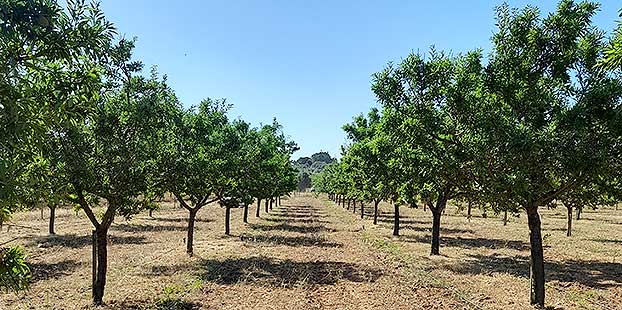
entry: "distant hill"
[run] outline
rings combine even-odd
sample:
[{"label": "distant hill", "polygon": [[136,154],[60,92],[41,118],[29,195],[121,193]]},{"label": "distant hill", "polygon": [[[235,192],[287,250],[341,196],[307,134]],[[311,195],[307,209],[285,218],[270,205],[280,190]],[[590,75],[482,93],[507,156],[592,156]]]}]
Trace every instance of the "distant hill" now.
[{"label": "distant hill", "polygon": [[325,166],[337,160],[333,158],[326,152],[319,152],[314,154],[310,157],[301,157],[293,162],[294,167],[298,168],[299,174],[299,180],[298,191],[304,191],[311,187],[311,176],[322,171]]}]

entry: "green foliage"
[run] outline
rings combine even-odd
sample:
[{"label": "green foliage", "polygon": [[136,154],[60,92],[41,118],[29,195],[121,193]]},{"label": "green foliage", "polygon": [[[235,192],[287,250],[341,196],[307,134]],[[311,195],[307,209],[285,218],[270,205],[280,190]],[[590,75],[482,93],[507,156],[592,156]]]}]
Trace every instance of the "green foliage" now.
[{"label": "green foliage", "polygon": [[591,25],[590,20],[598,6],[587,2],[576,4],[564,0],[558,7],[557,12],[541,20],[536,10],[529,8],[519,11],[511,11],[506,7],[500,7],[498,14],[499,31],[493,36],[494,50],[488,68],[487,85],[492,97],[481,119],[488,149],[483,153],[489,173],[482,174],[489,200],[497,207],[512,208],[543,205],[560,196],[567,198],[584,196],[586,188],[605,190],[607,181],[617,174],[619,164],[620,118],[615,112],[620,110],[621,80],[609,71],[594,68],[601,56],[604,45],[599,31]]},{"label": "green foliage", "polygon": [[22,250],[18,247],[4,249],[0,247],[0,290],[12,291],[16,292],[27,289],[29,286],[29,282],[31,278],[30,270],[24,260],[24,255]]},{"label": "green foliage", "polygon": [[[605,48],[604,53],[604,57],[599,61],[598,65],[606,69],[613,70],[618,69],[622,69],[622,21],[618,21],[618,25],[610,39],[609,45]],[[622,9],[620,12],[620,16],[622,19]]]},{"label": "green foliage", "polygon": [[[105,70],[101,64],[108,58],[108,49],[116,32],[111,23],[106,20],[97,4],[88,4],[83,1],[70,1],[65,9],[54,1],[46,0],[25,1],[21,0],[1,0],[0,5],[0,96],[0,184],[0,222],[6,221],[12,212],[41,200],[57,204],[61,198],[62,187],[57,189],[51,186],[56,181],[47,178],[54,176],[57,168],[45,153],[49,146],[49,136],[59,126],[80,122],[87,115],[95,110],[92,102],[101,99],[102,77]],[[3,252],[4,258],[1,265],[3,286],[17,290],[25,287],[26,276],[21,253],[16,248]],[[12,267],[4,264],[18,263]]]},{"label": "green foliage", "polygon": [[475,180],[474,175],[474,159],[479,138],[472,128],[472,117],[477,114],[480,102],[484,100],[481,89],[483,85],[481,55],[478,51],[457,57],[450,57],[432,50],[428,59],[418,54],[411,54],[398,65],[391,65],[383,71],[375,75],[372,88],[384,108],[382,129],[393,147],[392,159],[400,171],[403,179],[397,187],[400,195],[405,201],[414,202],[413,194],[417,194],[433,208],[437,205],[442,209],[447,201],[472,190]]}]

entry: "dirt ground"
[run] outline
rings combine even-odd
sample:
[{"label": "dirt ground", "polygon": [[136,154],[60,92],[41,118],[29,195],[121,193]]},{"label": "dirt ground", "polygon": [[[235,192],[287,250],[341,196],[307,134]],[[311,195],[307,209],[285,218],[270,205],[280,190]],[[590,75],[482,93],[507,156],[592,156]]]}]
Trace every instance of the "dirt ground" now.
[{"label": "dirt ground", "polygon": [[[365,206],[365,219],[338,206],[322,197],[305,194],[282,199],[283,204],[265,215],[262,204],[261,218],[255,218],[255,205],[249,211],[249,224],[242,223],[242,209],[232,211],[232,236],[224,236],[224,210],[213,204],[199,211],[195,234],[195,256],[189,258],[185,253],[185,233],[187,211],[167,202],[150,218],[146,213],[135,216],[132,220],[116,219],[110,233],[108,281],[104,298],[107,309],[529,309],[528,232],[525,216],[512,217],[506,227],[497,216],[483,218],[476,209],[470,222],[452,206],[442,218],[441,257],[429,257],[431,214],[421,209],[401,208],[401,237],[392,237],[392,206],[382,203],[379,225],[372,225],[370,204]],[[547,306],[552,309],[622,309],[622,212],[613,209],[585,210],[580,221],[574,221],[573,237],[565,237],[565,209],[544,210],[542,214],[547,280]],[[83,213],[57,209],[56,236],[47,236],[47,219],[41,219],[38,211],[17,214],[13,220],[19,227],[4,228],[0,234],[0,243],[16,238],[10,245],[19,244],[25,248],[33,273],[33,285],[27,293],[0,293],[0,309],[90,309],[91,254],[90,237],[91,226]]]}]

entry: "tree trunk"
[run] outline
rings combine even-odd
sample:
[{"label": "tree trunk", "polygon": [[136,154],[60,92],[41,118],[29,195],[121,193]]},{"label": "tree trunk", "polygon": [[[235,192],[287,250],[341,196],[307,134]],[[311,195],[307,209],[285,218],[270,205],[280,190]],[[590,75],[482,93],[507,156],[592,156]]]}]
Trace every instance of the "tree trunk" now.
[{"label": "tree trunk", "polygon": [[193,237],[195,222],[197,211],[198,210],[191,209],[189,212],[188,224],[187,233],[187,248],[186,250],[188,255],[191,256],[193,255]]},{"label": "tree trunk", "polygon": [[541,231],[541,223],[538,211],[538,206],[532,205],[527,208],[528,223],[530,231],[530,245],[531,249],[530,266],[530,284],[531,288],[530,293],[530,301],[531,305],[536,305],[544,308],[545,294],[545,278],[543,250]]},{"label": "tree trunk", "polygon": [[49,234],[51,235],[55,235],[54,225],[55,221],[55,211],[56,207],[54,206],[50,206],[49,209],[50,209],[49,228]]},{"label": "tree trunk", "polygon": [[469,222],[470,222],[472,215],[471,216],[472,206],[472,202],[470,201],[468,202],[467,213],[467,218]]},{"label": "tree trunk", "polygon": [[582,211],[582,207],[578,206],[580,207],[577,207],[576,220],[580,220],[581,213]]},{"label": "tree trunk", "polygon": [[268,213],[269,211],[269,199],[267,198],[266,197],[264,205],[265,209],[265,212]]},{"label": "tree trunk", "polygon": [[93,230],[92,233],[92,280],[92,284],[91,282],[92,288],[92,298],[94,298],[96,290],[97,267],[97,244],[96,240],[97,240],[96,230]]},{"label": "tree trunk", "polygon": [[430,208],[431,211],[432,209],[433,223],[432,229],[431,248],[431,255],[440,255],[440,231],[442,212],[438,207],[434,209]]},{"label": "tree trunk", "polygon": [[96,238],[97,260],[96,264],[97,268],[96,273],[95,285],[93,289],[93,303],[96,305],[101,305],[103,301],[104,290],[106,282],[107,262],[107,228],[100,228],[96,230]]},{"label": "tree trunk", "polygon": [[566,231],[566,236],[569,237],[572,235],[572,206],[566,206],[566,207],[568,210],[568,225]]},{"label": "tree trunk", "polygon": [[230,208],[229,206],[225,206],[225,235],[230,235]]},{"label": "tree trunk", "polygon": [[504,210],[503,225],[506,226],[508,221],[508,211],[506,210]]},{"label": "tree trunk", "polygon": [[43,206],[41,206],[40,209],[40,219],[43,220],[44,218],[44,213]]},{"label": "tree trunk", "polygon": [[427,208],[426,209],[426,204],[424,201],[423,206],[423,211],[425,212]]},{"label": "tree trunk", "polygon": [[258,197],[257,202],[256,217],[260,217],[260,213],[261,199],[260,200]]},{"label": "tree trunk", "polygon": [[354,199],[353,202],[353,212],[355,215],[356,211],[356,199]]},{"label": "tree trunk", "polygon": [[380,200],[378,199],[374,201],[374,219],[373,221],[374,225],[377,225],[378,211],[378,207]]},{"label": "tree trunk", "polygon": [[273,208],[273,198],[270,198],[269,201],[269,210],[272,210]]},{"label": "tree trunk", "polygon": [[399,224],[400,220],[399,209],[399,204],[396,202],[394,202],[394,224],[393,235],[395,236],[399,236]]},{"label": "tree trunk", "polygon": [[364,219],[364,205],[363,201],[361,201],[360,206],[360,213],[361,219]]},{"label": "tree trunk", "polygon": [[243,220],[244,223],[248,223],[248,204],[245,203],[244,207]]},{"label": "tree trunk", "polygon": [[149,217],[152,218],[153,218],[153,209],[149,209]]}]

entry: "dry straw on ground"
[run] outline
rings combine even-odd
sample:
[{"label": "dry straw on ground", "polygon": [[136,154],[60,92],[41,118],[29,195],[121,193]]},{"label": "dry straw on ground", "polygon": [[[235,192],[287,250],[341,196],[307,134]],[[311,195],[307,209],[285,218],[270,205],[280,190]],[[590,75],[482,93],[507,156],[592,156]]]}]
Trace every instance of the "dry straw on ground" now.
[{"label": "dry straw on ground", "polygon": [[[505,227],[499,218],[476,216],[469,222],[452,207],[442,219],[442,257],[428,257],[431,215],[420,209],[402,208],[402,237],[391,237],[392,207],[382,204],[379,226],[372,225],[370,207],[365,220],[325,200],[303,195],[283,200],[283,205],[258,219],[250,212],[250,225],[242,223],[242,210],[236,208],[232,215],[232,236],[224,236],[223,210],[215,204],[200,211],[195,236],[195,257],[187,257],[184,246],[186,211],[167,203],[151,218],[144,213],[129,221],[117,219],[110,230],[109,271],[105,300],[109,309],[462,309],[528,309],[528,232],[524,216],[513,217]],[[585,211],[581,220],[575,222],[573,236],[565,237],[565,210],[543,210],[543,223],[547,277],[547,304],[553,309],[622,309],[622,211],[602,209],[595,211]],[[47,222],[36,212],[18,213],[13,221],[23,227],[4,228],[0,242],[18,237],[13,243],[24,245],[33,271],[33,283],[30,291],[17,295],[10,293],[0,293],[0,309],[75,309],[90,308],[90,224],[83,214],[61,209],[57,213],[57,237],[45,235]]]}]

